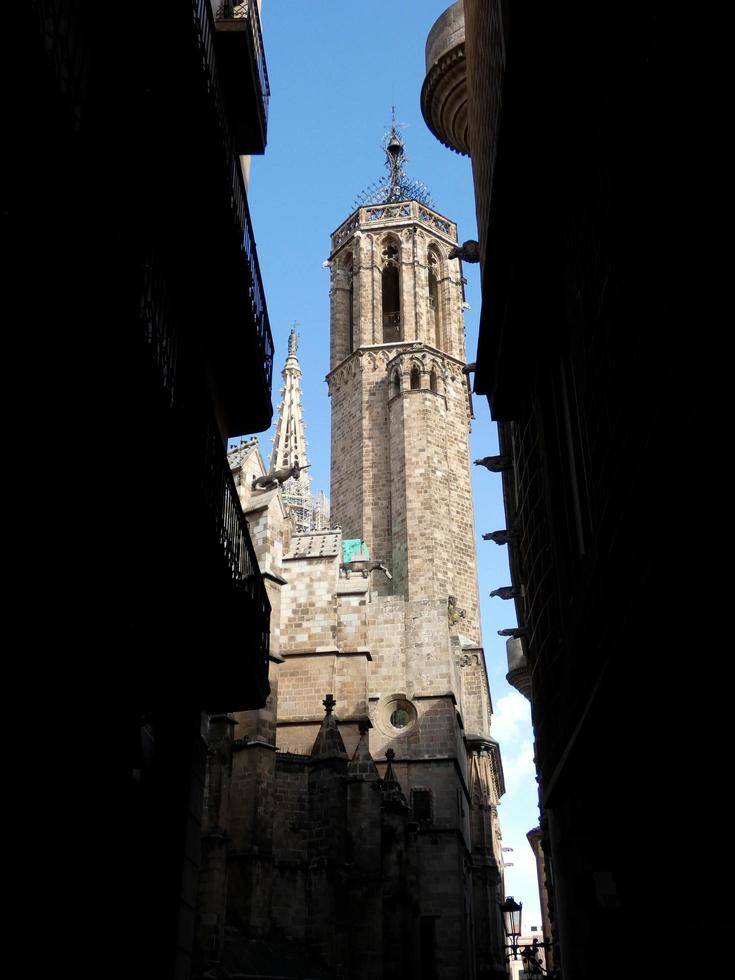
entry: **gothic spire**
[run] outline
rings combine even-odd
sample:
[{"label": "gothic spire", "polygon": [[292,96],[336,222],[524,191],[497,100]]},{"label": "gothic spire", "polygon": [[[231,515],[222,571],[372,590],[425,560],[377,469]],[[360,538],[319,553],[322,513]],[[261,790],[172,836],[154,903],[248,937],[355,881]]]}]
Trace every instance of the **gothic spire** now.
[{"label": "gothic spire", "polygon": [[368,733],[371,723],[366,717],[358,721],[358,729],[360,733],[360,739],[348,767],[348,774],[356,776],[362,776],[368,779],[379,779],[379,774],[369,749],[368,738]]},{"label": "gothic spire", "polygon": [[384,804],[397,804],[403,807],[407,807],[408,805],[399,782],[393,770],[393,761],[395,754],[394,749],[388,748],[386,754],[387,765],[384,776],[381,782],[381,787]]},{"label": "gothic spire", "polygon": [[279,412],[270,465],[271,470],[298,465],[301,469],[298,479],[290,479],[284,486],[282,492],[284,500],[295,514],[297,532],[305,532],[313,529],[311,515],[313,508],[308,467],[300,378],[302,373],[297,355],[299,337],[293,323],[288,342],[288,355],[282,372],[283,384],[281,390],[282,400],[279,405]]},{"label": "gothic spire", "polygon": [[345,747],[338,726],[337,720],[332,712],[336,704],[332,694],[328,693],[323,702],[325,709],[325,716],[311,751],[311,757],[335,756],[347,758]]}]

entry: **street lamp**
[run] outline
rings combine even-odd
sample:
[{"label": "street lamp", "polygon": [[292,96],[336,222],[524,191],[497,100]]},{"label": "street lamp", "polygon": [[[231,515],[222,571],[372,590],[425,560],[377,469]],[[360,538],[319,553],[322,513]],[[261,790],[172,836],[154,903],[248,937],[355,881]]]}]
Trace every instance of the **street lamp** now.
[{"label": "street lamp", "polygon": [[503,915],[505,932],[509,943],[506,948],[512,950],[514,959],[518,958],[518,946],[517,941],[521,934],[522,903],[517,903],[512,896],[508,896],[504,902],[500,904],[500,909]]},{"label": "street lamp", "polygon": [[560,980],[559,970],[547,971],[542,965],[538,955],[541,950],[547,952],[551,950],[551,944],[546,940],[541,944],[535,936],[532,945],[520,946],[518,941],[521,934],[522,903],[517,903],[512,896],[508,896],[504,902],[498,904],[503,916],[505,932],[508,942],[505,948],[511,951],[513,959],[517,960],[520,956],[523,961],[524,972],[530,977],[547,977]]}]

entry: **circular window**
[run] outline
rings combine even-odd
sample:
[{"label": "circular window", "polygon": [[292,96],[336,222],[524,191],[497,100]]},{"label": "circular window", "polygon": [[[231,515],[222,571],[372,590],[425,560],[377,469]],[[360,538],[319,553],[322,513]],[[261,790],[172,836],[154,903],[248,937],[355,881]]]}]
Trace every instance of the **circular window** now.
[{"label": "circular window", "polygon": [[403,707],[399,707],[390,714],[390,724],[394,727],[400,729],[404,728],[410,723],[410,715]]},{"label": "circular window", "polygon": [[376,707],[374,721],[379,730],[386,736],[393,738],[410,735],[414,730],[418,721],[418,715],[415,707],[404,694],[397,693],[383,698]]}]

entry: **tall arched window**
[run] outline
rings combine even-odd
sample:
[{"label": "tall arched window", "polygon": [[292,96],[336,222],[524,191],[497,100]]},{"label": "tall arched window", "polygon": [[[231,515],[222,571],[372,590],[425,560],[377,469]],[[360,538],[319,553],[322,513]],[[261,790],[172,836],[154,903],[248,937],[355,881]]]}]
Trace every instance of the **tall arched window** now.
[{"label": "tall arched window", "polygon": [[387,343],[399,341],[401,337],[400,284],[398,263],[399,251],[397,240],[388,237],[384,242],[382,253],[383,266],[382,275],[382,307],[383,329],[383,342]]},{"label": "tall arched window", "polygon": [[418,367],[414,366],[411,370],[410,377],[410,386],[411,390],[418,390],[420,387],[420,373]]},{"label": "tall arched window", "polygon": [[399,371],[395,370],[392,375],[391,382],[391,390],[390,392],[392,398],[400,393],[401,387],[401,377]]},{"label": "tall arched window", "polygon": [[430,389],[433,393],[437,393],[437,376],[435,370],[432,369],[430,373],[429,380],[429,385]]},{"label": "tall arched window", "polygon": [[353,260],[351,255],[348,255],[345,261],[345,269],[348,280],[349,289],[348,290],[348,353],[351,353],[355,348],[354,325],[354,287]]},{"label": "tall arched window", "polygon": [[437,349],[441,349],[441,308],[438,283],[439,275],[439,257],[434,250],[430,249],[428,253],[428,296],[429,326],[430,330],[429,339]]}]

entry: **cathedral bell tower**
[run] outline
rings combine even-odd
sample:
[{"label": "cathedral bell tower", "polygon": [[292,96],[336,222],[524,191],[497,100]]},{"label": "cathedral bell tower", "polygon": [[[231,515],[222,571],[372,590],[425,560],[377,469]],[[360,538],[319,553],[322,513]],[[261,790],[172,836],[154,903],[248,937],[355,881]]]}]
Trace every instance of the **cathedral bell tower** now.
[{"label": "cathedral bell tower", "polygon": [[[363,539],[372,561],[354,564],[344,549],[337,592],[340,623],[364,623],[363,646],[337,648],[336,665],[365,655],[370,754],[380,768],[384,761],[408,801],[416,829],[413,841],[416,875],[410,888],[414,902],[417,975],[451,979],[505,976],[498,902],[504,894],[497,803],[504,790],[499,747],[490,734],[491,704],[481,643],[468,435],[471,415],[464,340],[462,267],[456,256],[457,225],[434,210],[424,186],[405,175],[405,148],[394,122],[384,144],[388,177],[362,195],[361,204],[331,236],[330,392],[332,411],[331,503],[333,527],[341,528],[342,539]],[[349,590],[363,589],[348,609]],[[347,667],[335,666],[336,684]],[[343,683],[347,696],[358,687]]]},{"label": "cathedral bell tower", "polygon": [[404,145],[394,125],[385,144],[389,180],[364,194],[365,201],[332,236],[331,274],[331,356],[329,382],[332,405],[332,519],[348,538],[363,538],[374,558],[387,561],[394,577],[377,588],[410,598],[453,598],[464,619],[464,632],[479,641],[479,628],[468,439],[469,393],[465,367],[462,272],[460,259],[448,257],[457,243],[457,225],[430,208],[426,188],[404,175]]}]

